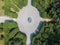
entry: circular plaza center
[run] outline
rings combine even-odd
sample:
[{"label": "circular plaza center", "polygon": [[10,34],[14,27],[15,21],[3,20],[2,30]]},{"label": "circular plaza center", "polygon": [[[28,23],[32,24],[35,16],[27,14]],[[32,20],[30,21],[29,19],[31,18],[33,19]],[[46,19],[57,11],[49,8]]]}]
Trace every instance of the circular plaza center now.
[{"label": "circular plaza center", "polygon": [[27,35],[28,35],[34,32],[37,28],[42,18],[40,16],[39,12],[35,7],[31,6],[27,6],[23,8],[18,12],[18,17],[17,21],[20,25],[19,24],[20,31],[26,34]]}]

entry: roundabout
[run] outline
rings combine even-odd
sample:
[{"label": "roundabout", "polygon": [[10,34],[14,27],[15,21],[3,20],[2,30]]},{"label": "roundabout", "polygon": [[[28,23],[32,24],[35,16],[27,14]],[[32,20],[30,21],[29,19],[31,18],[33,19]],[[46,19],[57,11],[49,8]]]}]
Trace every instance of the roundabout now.
[{"label": "roundabout", "polygon": [[[37,28],[39,24],[40,22],[41,24],[42,18],[40,16],[39,11],[34,7],[30,5],[27,5],[27,6],[21,9],[18,13],[18,18],[17,19],[19,30],[27,35],[27,45],[29,45],[31,41],[30,40],[30,34],[34,33],[37,29],[38,30]],[[30,1],[31,3],[31,0],[27,0]],[[19,26],[19,24],[20,24],[20,25]]]}]

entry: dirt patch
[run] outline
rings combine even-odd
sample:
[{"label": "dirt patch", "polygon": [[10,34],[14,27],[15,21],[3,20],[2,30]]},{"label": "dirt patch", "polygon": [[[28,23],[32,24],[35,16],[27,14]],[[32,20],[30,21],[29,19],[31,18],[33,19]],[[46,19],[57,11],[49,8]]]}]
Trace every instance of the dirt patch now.
[{"label": "dirt patch", "polygon": [[4,40],[0,40],[0,45],[5,45],[4,42]]},{"label": "dirt patch", "polygon": [[53,20],[48,18],[43,18],[43,21],[48,22]]}]

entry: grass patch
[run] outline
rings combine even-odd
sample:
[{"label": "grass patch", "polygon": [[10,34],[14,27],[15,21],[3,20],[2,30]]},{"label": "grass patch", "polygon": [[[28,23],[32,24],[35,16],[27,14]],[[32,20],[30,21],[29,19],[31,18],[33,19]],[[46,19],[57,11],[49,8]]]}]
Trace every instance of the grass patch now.
[{"label": "grass patch", "polygon": [[[11,44],[16,45],[18,45],[16,44],[21,45],[23,42],[23,45],[26,45],[26,35],[20,32],[18,26],[16,22],[4,22],[6,23],[1,23],[0,26],[0,28],[4,28],[1,30],[4,30],[0,32],[0,33],[1,34],[3,35],[3,39],[1,38],[1,36],[0,34],[0,37],[1,39],[0,40],[1,40],[2,39],[3,42],[3,44],[1,45],[5,44],[3,45],[13,45]],[[1,43],[2,42],[0,42],[0,43]]]},{"label": "grass patch", "polygon": [[18,17],[18,14],[15,12],[19,12],[20,9],[27,5],[27,0],[4,0],[5,5],[4,6],[4,14],[11,17],[16,18]]},{"label": "grass patch", "polygon": [[49,5],[49,4],[53,2],[52,0],[33,0],[35,1],[32,0],[32,5],[37,8],[40,12],[41,13],[41,17],[45,18],[49,18],[49,16],[45,10]]},{"label": "grass patch", "polygon": [[1,8],[4,6],[4,2],[1,0],[0,1],[0,16],[4,15],[4,10]]}]

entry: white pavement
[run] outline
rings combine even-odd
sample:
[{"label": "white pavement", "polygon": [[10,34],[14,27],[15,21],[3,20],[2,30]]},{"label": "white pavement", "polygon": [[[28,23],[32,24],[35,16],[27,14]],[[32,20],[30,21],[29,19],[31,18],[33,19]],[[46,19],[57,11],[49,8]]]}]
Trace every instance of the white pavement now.
[{"label": "white pavement", "polygon": [[11,20],[16,21],[16,19],[8,17],[9,16],[0,16],[0,23],[2,23],[6,21],[7,20]]}]

